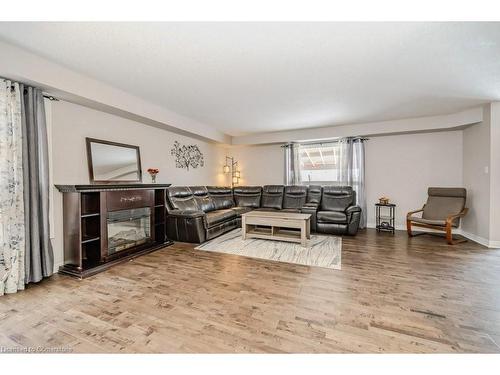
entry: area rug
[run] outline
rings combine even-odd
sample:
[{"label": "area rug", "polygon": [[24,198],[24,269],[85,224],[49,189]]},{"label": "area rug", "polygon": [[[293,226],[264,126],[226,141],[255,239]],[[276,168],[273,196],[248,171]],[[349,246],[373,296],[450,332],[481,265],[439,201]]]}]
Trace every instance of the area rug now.
[{"label": "area rug", "polygon": [[341,270],[341,253],[342,241],[341,237],[312,234],[311,238],[308,242],[307,247],[303,247],[299,244],[272,240],[256,239],[242,240],[241,227],[221,236],[204,243],[194,249],[198,250],[216,252],[243,256],[255,258],[311,266]]}]

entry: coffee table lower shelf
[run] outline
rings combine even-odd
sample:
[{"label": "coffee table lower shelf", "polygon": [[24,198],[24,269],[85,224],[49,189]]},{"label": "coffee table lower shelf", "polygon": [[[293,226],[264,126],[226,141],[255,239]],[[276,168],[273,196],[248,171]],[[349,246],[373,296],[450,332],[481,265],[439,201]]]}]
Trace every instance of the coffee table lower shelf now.
[{"label": "coffee table lower shelf", "polygon": [[285,228],[277,227],[267,227],[247,225],[247,230],[245,234],[245,238],[252,238],[267,239],[283,241],[300,243],[302,242],[300,230],[293,230]]}]

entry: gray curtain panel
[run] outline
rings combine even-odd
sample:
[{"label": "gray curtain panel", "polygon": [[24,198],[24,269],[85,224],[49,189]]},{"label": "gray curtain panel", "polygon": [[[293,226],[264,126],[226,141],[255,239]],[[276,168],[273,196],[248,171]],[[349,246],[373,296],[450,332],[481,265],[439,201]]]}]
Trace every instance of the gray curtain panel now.
[{"label": "gray curtain panel", "polygon": [[300,185],[301,183],[299,153],[299,145],[294,143],[289,143],[282,146],[285,151],[285,185]]},{"label": "gray curtain panel", "polygon": [[353,164],[356,168],[353,168],[353,189],[356,190],[357,200],[357,204],[361,207],[362,211],[360,222],[360,228],[365,228],[367,223],[367,207],[366,203],[365,182],[365,139],[359,138],[354,138],[352,144]]},{"label": "gray curtain panel", "polygon": [[21,91],[24,95],[22,100],[23,154],[24,197],[25,219],[25,242],[26,246],[25,257],[25,283],[38,282],[44,277],[52,276],[54,263],[49,231],[49,180],[48,147],[46,121],[43,95],[41,89],[20,85]]},{"label": "gray curtain panel", "polygon": [[356,138],[348,137],[340,140],[339,149],[339,166],[338,173],[339,175],[337,179],[339,185],[343,185],[352,186],[356,194],[357,205],[361,207],[362,211],[360,222],[360,228],[365,228],[367,220],[365,186],[365,151],[364,147],[365,139],[361,138]]}]

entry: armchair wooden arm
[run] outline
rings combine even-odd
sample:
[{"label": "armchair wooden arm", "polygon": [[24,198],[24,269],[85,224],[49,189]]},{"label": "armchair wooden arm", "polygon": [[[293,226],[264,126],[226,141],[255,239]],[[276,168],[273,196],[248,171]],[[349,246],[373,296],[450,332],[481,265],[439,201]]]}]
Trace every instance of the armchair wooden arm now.
[{"label": "armchair wooden arm", "polygon": [[468,208],[464,208],[460,213],[448,216],[446,220],[446,224],[447,226],[449,225],[451,226],[454,220],[458,218],[464,217],[468,212]]},{"label": "armchair wooden arm", "polygon": [[453,240],[452,233],[452,229],[453,221],[458,218],[460,218],[466,215],[468,211],[468,208],[464,208],[460,213],[453,215],[448,216],[446,220],[445,230],[446,234],[446,238],[447,242],[451,245],[467,241],[465,240]]},{"label": "armchair wooden arm", "polygon": [[422,212],[424,209],[425,205],[420,209],[408,212],[406,217],[408,218],[406,219],[409,219],[411,215],[416,214],[414,213]]}]

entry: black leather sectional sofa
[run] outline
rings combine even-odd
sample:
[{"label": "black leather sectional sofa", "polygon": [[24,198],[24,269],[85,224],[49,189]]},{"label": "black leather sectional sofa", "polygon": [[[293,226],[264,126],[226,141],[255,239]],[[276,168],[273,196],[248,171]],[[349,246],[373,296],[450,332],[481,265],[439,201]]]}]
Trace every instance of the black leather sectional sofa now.
[{"label": "black leather sectional sofa", "polygon": [[323,233],[355,235],[358,229],[361,212],[361,208],[356,205],[356,195],[350,186],[337,187],[331,186],[298,186],[266,185],[262,186],[243,186],[234,188],[213,186],[171,187],[167,188],[167,238],[177,241],[197,243],[201,243],[216,237],[237,227],[241,226],[241,215],[252,210],[281,211],[286,212],[307,213],[311,214],[311,231]]}]

